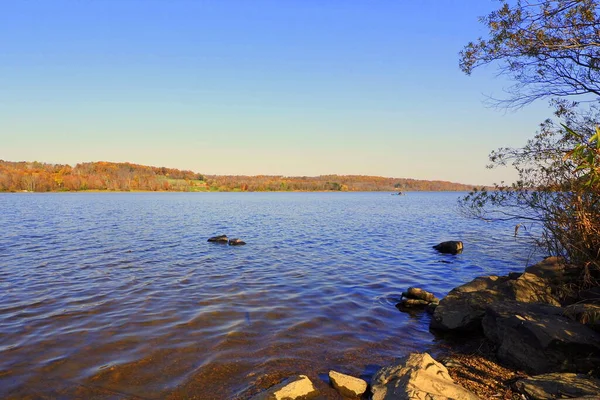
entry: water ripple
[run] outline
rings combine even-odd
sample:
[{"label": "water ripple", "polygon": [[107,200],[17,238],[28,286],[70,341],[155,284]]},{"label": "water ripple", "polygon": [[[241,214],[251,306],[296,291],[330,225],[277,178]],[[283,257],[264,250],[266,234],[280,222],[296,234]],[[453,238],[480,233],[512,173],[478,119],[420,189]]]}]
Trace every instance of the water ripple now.
[{"label": "water ripple", "polygon": [[[22,194],[0,195],[0,226],[4,227],[0,239],[0,397],[121,398],[243,398],[277,380],[294,373],[304,373],[316,380],[334,366],[367,378],[379,367],[413,350],[433,345],[426,313],[403,314],[394,307],[404,289],[415,284],[442,297],[449,289],[478,275],[516,271],[536,260],[526,236],[515,239],[510,224],[493,225],[464,219],[453,212],[458,195],[450,193],[413,193],[400,197],[382,193],[293,193],[137,194],[115,193],[111,194]],[[451,238],[465,241],[465,253],[455,256],[439,255],[430,246]],[[234,247],[206,243],[208,237],[223,233],[246,240],[247,246]]]}]

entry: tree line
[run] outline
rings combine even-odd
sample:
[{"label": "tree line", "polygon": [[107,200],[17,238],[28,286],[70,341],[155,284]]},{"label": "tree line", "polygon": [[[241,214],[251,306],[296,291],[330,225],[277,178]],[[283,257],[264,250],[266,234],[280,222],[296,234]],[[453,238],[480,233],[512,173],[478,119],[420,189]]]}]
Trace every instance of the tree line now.
[{"label": "tree line", "polygon": [[294,177],[263,175],[254,176],[232,175],[204,175],[192,171],[161,167],[147,166],[129,163],[97,162],[80,163],[73,167],[65,164],[55,164],[36,162],[14,162],[0,160],[0,192],[21,192],[84,191],[88,190],[109,191],[397,191],[470,191],[473,186],[443,181],[436,181],[356,175],[325,175],[314,177]]}]

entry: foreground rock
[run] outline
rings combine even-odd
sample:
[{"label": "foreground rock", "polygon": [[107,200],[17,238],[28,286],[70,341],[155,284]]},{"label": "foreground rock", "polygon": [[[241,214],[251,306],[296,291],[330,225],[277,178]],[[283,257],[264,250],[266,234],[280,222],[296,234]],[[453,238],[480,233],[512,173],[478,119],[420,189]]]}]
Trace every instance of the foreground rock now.
[{"label": "foreground rock", "polygon": [[587,373],[600,365],[600,334],[580,323],[563,316],[564,309],[550,305],[510,302],[498,303],[489,306],[486,310],[482,323],[484,334],[490,341],[498,345],[497,356],[502,361],[523,369],[530,373],[536,374],[563,371]]},{"label": "foreground rock", "polygon": [[458,400],[478,400],[477,396],[455,383],[449,375],[446,367],[436,361],[428,353],[411,353],[410,355],[400,360],[400,364],[395,366],[383,368],[376,373],[372,380],[372,400],[379,400],[430,399],[441,400],[451,399]]},{"label": "foreground rock", "polygon": [[314,387],[312,383],[308,377],[304,375],[298,375],[298,376],[287,379],[279,384],[272,387],[263,392],[258,394],[251,399],[254,400],[283,400],[308,399],[316,397],[318,395],[318,391]]},{"label": "foreground rock", "polygon": [[513,385],[518,392],[526,395],[528,399],[537,400],[544,400],[566,398],[584,398],[588,396],[596,399],[600,398],[600,381],[585,375],[570,373],[551,373],[520,380]]},{"label": "foreground rock", "polygon": [[436,308],[430,326],[430,328],[445,331],[472,331],[480,329],[486,307],[496,302],[513,301],[527,303],[541,303],[560,306],[560,297],[553,283],[557,276],[561,276],[562,266],[554,262],[543,262],[531,268],[530,272],[519,274],[512,273],[507,276],[491,276],[479,277],[468,283],[454,289],[443,299]]},{"label": "foreground rock", "polygon": [[228,239],[227,235],[218,235],[220,236],[215,236],[208,239],[208,242],[218,243],[227,244],[229,239]]},{"label": "foreground rock", "polygon": [[342,395],[346,397],[360,397],[366,392],[367,388],[367,384],[364,380],[347,375],[339,373],[335,371],[329,371],[329,378],[334,388]]},{"label": "foreground rock", "polygon": [[453,254],[458,254],[462,252],[463,250],[463,242],[461,241],[448,241],[440,243],[437,245],[433,246],[433,248],[442,253]]}]

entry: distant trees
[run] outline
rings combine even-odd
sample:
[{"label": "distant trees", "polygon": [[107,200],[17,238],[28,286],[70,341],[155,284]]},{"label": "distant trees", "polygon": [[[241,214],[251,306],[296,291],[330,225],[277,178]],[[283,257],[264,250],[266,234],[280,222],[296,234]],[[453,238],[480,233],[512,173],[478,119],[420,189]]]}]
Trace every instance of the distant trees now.
[{"label": "distant trees", "polygon": [[160,190],[173,190],[177,191],[196,190],[204,186],[202,180],[203,176],[194,172],[160,167],[151,167],[128,163],[95,162],[77,164],[74,168],[68,165],[52,164],[47,164],[36,162],[10,162],[0,160],[0,191],[68,191],[91,190],[111,190],[116,191],[143,190],[155,191]]},{"label": "distant trees", "polygon": [[206,175],[206,181],[208,186],[218,190],[261,191],[395,191],[398,184],[402,185],[403,190],[412,191],[469,191],[473,186],[441,181],[433,181],[354,175],[326,175],[314,177],[292,177],[260,175],[256,176],[220,176]]},{"label": "distant trees", "polygon": [[128,191],[133,190],[156,191],[393,191],[400,185],[406,191],[468,191],[472,186],[442,181],[432,181],[353,175],[327,175],[315,177],[292,177],[261,175],[257,176],[228,176],[204,175],[193,172],[161,167],[155,167],[126,163],[94,162],[77,164],[74,168],[68,165],[46,164],[35,162],[10,162],[0,160],[0,191],[65,191],[98,190]]}]

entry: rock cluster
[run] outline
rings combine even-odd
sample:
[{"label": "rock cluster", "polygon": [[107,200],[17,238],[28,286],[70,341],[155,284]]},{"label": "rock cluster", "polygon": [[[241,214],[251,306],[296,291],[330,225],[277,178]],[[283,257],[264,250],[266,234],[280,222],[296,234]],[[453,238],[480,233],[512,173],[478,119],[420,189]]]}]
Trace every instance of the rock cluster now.
[{"label": "rock cluster", "polygon": [[533,374],[540,374],[552,372],[588,372],[600,366],[600,335],[597,330],[600,308],[592,304],[561,307],[569,299],[561,295],[561,291],[557,284],[566,285],[576,277],[575,270],[555,258],[548,258],[537,265],[527,268],[523,274],[510,274],[506,276],[492,276],[480,277],[451,291],[439,304],[435,310],[430,325],[431,329],[452,332],[479,331],[496,346],[499,360]]},{"label": "rock cluster", "polygon": [[[591,376],[600,374],[600,305],[594,304],[600,296],[600,290],[593,289],[573,294],[563,290],[578,279],[578,269],[565,264],[558,258],[549,258],[528,268],[522,273],[511,273],[506,276],[483,276],[456,288],[440,301],[431,293],[417,287],[409,287],[402,295],[398,308],[428,307],[433,309],[430,329],[454,333],[479,332],[493,345],[498,360],[533,375],[524,379],[514,380],[510,389],[522,394],[523,398],[538,400],[565,398],[600,399],[600,380]],[[364,380],[334,371],[328,372],[331,385],[345,398],[369,398],[375,400],[430,399],[443,400],[475,400],[480,398],[453,380],[445,366],[435,360],[428,353],[411,353],[392,366],[382,368],[373,376],[370,389]],[[255,400],[276,399],[305,399],[318,396],[318,392],[306,376],[302,375],[285,381],[254,397]],[[445,242],[435,247],[438,251],[455,254],[462,251],[462,242]],[[463,383],[469,382],[459,376],[453,375]]]},{"label": "rock cluster", "polygon": [[418,307],[427,307],[428,312],[432,312],[439,303],[439,299],[432,293],[426,291],[422,289],[414,287],[409,287],[406,291],[402,293],[402,297],[400,302],[395,306],[402,310]]},{"label": "rock cluster", "polygon": [[[398,361],[396,365],[382,368],[375,374],[372,381],[370,398],[374,400],[433,399],[478,400],[478,397],[453,381],[444,365],[439,363],[426,353],[412,353]],[[288,379],[253,397],[252,400],[277,400],[282,399],[293,400],[316,398],[319,394],[309,378],[303,375]],[[345,398],[352,399],[363,398],[367,394],[368,384],[364,380],[330,370],[329,375],[332,386]]]},{"label": "rock cluster", "polygon": [[218,235],[220,236],[215,236],[210,238],[207,240],[208,242],[224,244],[228,244],[232,246],[243,245],[247,244],[245,242],[238,238],[229,239],[226,235]]}]

